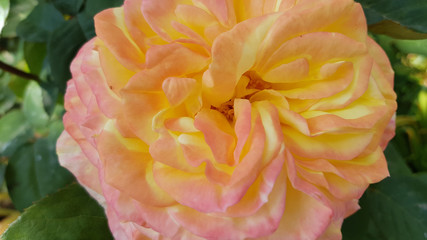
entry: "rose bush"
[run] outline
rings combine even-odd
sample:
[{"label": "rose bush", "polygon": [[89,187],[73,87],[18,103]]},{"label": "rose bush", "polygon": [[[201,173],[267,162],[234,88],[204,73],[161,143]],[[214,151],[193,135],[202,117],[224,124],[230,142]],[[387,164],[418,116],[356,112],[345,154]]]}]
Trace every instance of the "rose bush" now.
[{"label": "rose bush", "polygon": [[122,7],[103,11],[94,18],[97,37],[84,45],[71,65],[72,77],[68,84],[65,100],[64,131],[56,145],[61,164],[70,170],[87,190],[106,210],[110,228],[116,239],[341,239],[340,229],[343,219],[358,210],[358,200],[369,185],[389,176],[383,150],[394,134],[395,94],[393,90],[393,72],[384,51],[367,35],[366,20],[360,5],[350,0],[248,0],[127,0]]}]

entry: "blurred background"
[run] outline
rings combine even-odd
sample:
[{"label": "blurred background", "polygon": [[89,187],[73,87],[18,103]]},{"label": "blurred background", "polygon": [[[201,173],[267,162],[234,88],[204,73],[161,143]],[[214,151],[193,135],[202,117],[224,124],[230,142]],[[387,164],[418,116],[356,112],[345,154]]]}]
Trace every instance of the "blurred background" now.
[{"label": "blurred background", "polygon": [[[70,78],[69,65],[80,47],[94,36],[93,16],[102,9],[122,5],[124,0],[0,0],[0,27],[1,31],[0,46],[0,233],[4,232],[13,221],[17,220],[1,239],[49,239],[56,234],[66,234],[68,239],[112,239],[102,209],[76,184],[72,175],[58,164],[55,148],[56,140],[62,130],[63,100],[66,82]],[[345,220],[343,227],[343,239],[353,240],[410,240],[427,239],[427,0],[359,0],[365,9],[371,37],[381,45],[386,52],[395,72],[395,90],[398,96],[398,107],[396,121],[396,135],[385,151],[391,176],[380,183],[370,186],[360,201],[362,210]]]}]

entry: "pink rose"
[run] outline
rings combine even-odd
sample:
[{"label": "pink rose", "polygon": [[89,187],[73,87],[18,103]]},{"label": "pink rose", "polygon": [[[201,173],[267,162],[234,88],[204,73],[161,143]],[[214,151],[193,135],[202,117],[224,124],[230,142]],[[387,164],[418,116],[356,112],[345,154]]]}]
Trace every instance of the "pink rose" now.
[{"label": "pink rose", "polygon": [[384,52],[367,34],[366,22],[361,5],[350,0],[192,0],[126,0],[123,7],[105,10],[94,17],[97,37],[84,45],[71,65],[72,77],[68,84],[65,102],[64,131],[57,143],[57,150],[61,164],[70,170],[94,198],[105,208],[112,233],[116,239],[277,239],[282,240],[341,239],[340,229],[343,219],[358,210],[358,200],[370,183],[378,182],[389,175],[383,150],[394,134],[394,122],[392,118],[396,108],[392,69]]}]

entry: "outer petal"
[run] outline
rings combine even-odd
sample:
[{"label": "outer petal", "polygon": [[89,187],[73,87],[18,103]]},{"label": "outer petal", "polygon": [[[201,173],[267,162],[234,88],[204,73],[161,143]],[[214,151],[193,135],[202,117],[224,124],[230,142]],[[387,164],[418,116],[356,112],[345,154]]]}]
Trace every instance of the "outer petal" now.
[{"label": "outer petal", "polygon": [[97,36],[99,37],[112,52],[121,63],[129,69],[133,71],[137,71],[141,69],[144,63],[145,55],[138,46],[129,35],[129,33],[127,30],[123,14],[123,8],[114,8],[105,10],[95,16],[95,27]]},{"label": "outer petal", "polygon": [[[250,217],[237,218],[233,219],[226,217],[219,217],[212,215],[202,214],[199,212],[189,208],[181,207],[170,211],[171,214],[177,222],[190,231],[198,235],[207,239],[217,240],[222,239],[234,239],[257,238],[267,236],[275,231],[282,216],[285,205],[285,200],[287,188],[285,182],[285,173],[282,171],[275,184],[271,194],[270,194],[268,203]],[[195,223],[194,219],[199,219]]]},{"label": "outer petal", "polygon": [[85,156],[82,152],[79,145],[75,141],[65,130],[58,139],[57,146],[57,152],[60,164],[64,167],[71,171],[75,175],[78,180],[86,189],[90,189],[89,193],[94,193],[90,194],[102,204],[105,200],[102,196],[102,192],[100,184],[98,177],[98,171],[97,167],[92,164]]},{"label": "outer petal", "polygon": [[266,38],[263,42],[261,47],[261,53],[257,59],[257,63],[264,63],[283,43],[292,38],[311,32],[338,32],[358,41],[364,42],[366,38],[366,21],[361,6],[355,3],[351,0],[344,0],[340,1],[332,0],[317,1],[307,0],[305,1],[299,0],[296,6],[285,12],[272,27]]},{"label": "outer petal", "polygon": [[288,182],[286,202],[286,207],[280,224],[276,232],[267,239],[272,240],[294,240],[317,239],[326,229],[330,223],[332,216],[332,210],[313,198],[297,190],[293,189],[291,185]]},{"label": "outer petal", "polygon": [[[172,204],[176,201],[172,199],[159,188],[156,185],[153,178],[151,168],[152,164],[151,157],[148,153],[148,148],[143,142],[138,139],[122,139],[119,134],[113,130],[111,126],[107,125],[106,129],[97,137],[97,146],[105,175],[104,181],[108,184],[120,190],[134,199],[140,202],[156,206],[158,205],[163,206]],[[132,186],[129,186],[130,181],[134,183]]]}]

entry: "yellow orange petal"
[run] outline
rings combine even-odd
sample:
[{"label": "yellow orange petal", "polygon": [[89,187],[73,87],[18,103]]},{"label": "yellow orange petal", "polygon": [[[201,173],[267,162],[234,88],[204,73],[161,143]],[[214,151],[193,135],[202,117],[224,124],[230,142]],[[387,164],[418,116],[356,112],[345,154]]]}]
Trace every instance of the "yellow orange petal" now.
[{"label": "yellow orange petal", "polygon": [[98,36],[116,57],[118,61],[122,63],[125,67],[133,71],[137,71],[142,69],[144,63],[145,55],[138,46],[133,40],[129,34],[126,27],[123,12],[123,8],[114,8],[105,10],[95,16],[95,27],[97,36]]}]

